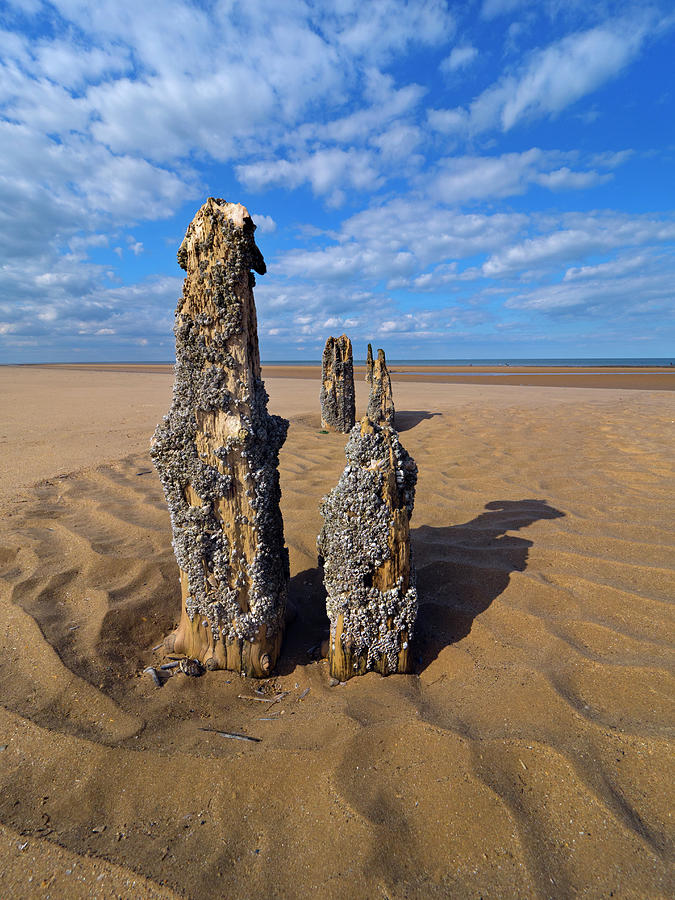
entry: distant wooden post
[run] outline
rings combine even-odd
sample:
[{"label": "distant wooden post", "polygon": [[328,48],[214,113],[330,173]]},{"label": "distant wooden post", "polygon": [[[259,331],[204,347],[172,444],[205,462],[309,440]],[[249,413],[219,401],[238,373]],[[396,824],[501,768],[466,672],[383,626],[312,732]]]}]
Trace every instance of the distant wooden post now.
[{"label": "distant wooden post", "polygon": [[254,239],[255,226],[244,206],[210,198],[195,215],[178,252],[178,262],[187,273],[176,314],[176,361],[173,400],[168,414],[156,430],[151,451],[170,509],[174,548],[180,571],[182,606],[180,625],[167,642],[168,648],[199,660],[209,668],[225,668],[260,677],[271,674],[280,650],[289,573],[279,502],[278,452],[286,437],[288,422],[267,412],[267,397],[261,377],[252,269],[261,274],[267,269]]},{"label": "distant wooden post", "polygon": [[365,381],[370,384],[372,384],[373,376],[373,367],[374,365],[372,349],[372,345],[368,342],[367,349],[366,370]]},{"label": "distant wooden post", "polygon": [[378,348],[378,356],[373,365],[370,394],[367,410],[367,415],[374,423],[391,425],[393,427],[395,423],[395,412],[391,380],[387,367],[384,350]]},{"label": "distant wooden post", "polygon": [[322,428],[335,432],[348,433],[355,424],[355,396],[354,387],[352,345],[350,339],[344,334],[338,338],[329,337],[324,348],[322,360],[322,383],[320,397]]},{"label": "distant wooden post", "polygon": [[417,595],[410,546],[409,521],[413,509],[417,470],[415,463],[400,443],[396,431],[387,425],[376,425],[365,416],[353,430],[345,450],[347,464],[337,485],[323,500],[321,507],[324,524],[317,541],[327,595],[327,610],[330,621],[329,658],[330,675],[342,681],[370,670],[384,675],[409,672],[411,667],[410,643],[417,611]]}]

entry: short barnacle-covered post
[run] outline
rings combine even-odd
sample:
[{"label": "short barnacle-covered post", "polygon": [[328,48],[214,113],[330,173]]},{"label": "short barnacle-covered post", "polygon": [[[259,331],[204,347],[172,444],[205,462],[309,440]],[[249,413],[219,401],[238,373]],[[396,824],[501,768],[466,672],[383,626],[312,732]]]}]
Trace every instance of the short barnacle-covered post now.
[{"label": "short barnacle-covered post", "polygon": [[345,450],[347,464],[337,485],[321,502],[324,525],[316,543],[323,568],[331,630],[329,645],[330,674],[341,681],[368,671],[377,671],[384,675],[409,672],[411,664],[410,643],[417,611],[417,597],[410,545],[409,522],[413,509],[417,470],[415,463],[399,442],[398,433],[388,425],[376,425],[366,416],[353,429]]},{"label": "short barnacle-covered post", "polygon": [[261,377],[253,287],[255,282],[251,269],[263,275],[266,266],[254,239],[255,226],[244,206],[209,197],[194,217],[178,252],[178,263],[188,272],[176,313],[176,361],[173,400],[168,414],[156,430],[151,451],[168,503],[182,590],[182,614],[178,628],[167,640],[168,649],[201,660],[209,669],[225,668],[260,677],[270,674],[280,651],[289,571],[279,500],[278,454],[286,436],[288,421],[267,413],[267,397]]},{"label": "short barnacle-covered post", "polygon": [[338,338],[329,337],[324,348],[322,360],[322,383],[320,397],[322,428],[336,432],[349,433],[355,422],[355,393],[354,389],[352,345],[350,339],[344,334]]},{"label": "short barnacle-covered post", "polygon": [[393,427],[395,423],[395,412],[390,375],[387,368],[384,350],[379,349],[377,358],[373,365],[371,385],[367,410],[368,417],[375,423],[385,423]]},{"label": "short barnacle-covered post", "polygon": [[374,363],[372,349],[372,345],[368,342],[367,348],[366,371],[365,380],[367,383],[372,384],[373,376],[373,369]]}]

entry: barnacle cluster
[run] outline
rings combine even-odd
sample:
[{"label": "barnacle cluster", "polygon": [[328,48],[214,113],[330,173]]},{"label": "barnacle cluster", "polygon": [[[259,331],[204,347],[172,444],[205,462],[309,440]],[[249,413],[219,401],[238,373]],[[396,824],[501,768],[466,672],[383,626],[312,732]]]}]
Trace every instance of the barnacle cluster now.
[{"label": "barnacle cluster", "polygon": [[156,430],[151,451],[169,507],[175,555],[180,568],[187,577],[186,613],[191,620],[198,615],[209,623],[215,639],[254,641],[264,623],[270,635],[282,626],[289,571],[279,499],[278,453],[286,438],[288,422],[267,412],[267,394],[260,376],[252,269],[263,275],[266,266],[254,239],[255,228],[245,209],[211,197],[191,222],[178,253],[178,262],[187,272],[175,319],[176,357],[173,397],[170,410]]},{"label": "barnacle cluster", "polygon": [[355,422],[355,392],[354,388],[352,347],[350,339],[344,334],[338,338],[328,337],[322,357],[322,382],[320,395],[322,426],[337,432],[349,433]]},{"label": "barnacle cluster", "polygon": [[[347,464],[337,485],[323,500],[320,509],[325,522],[317,541],[318,552],[323,563],[328,615],[331,623],[331,643],[341,640],[352,659],[365,659],[365,668],[370,669],[386,656],[388,672],[397,672],[397,661],[403,642],[411,639],[417,611],[417,597],[412,559],[409,555],[409,537],[408,522],[413,510],[417,472],[415,463],[400,443],[397,432],[387,425],[377,426],[366,418],[352,429],[345,451]],[[408,542],[404,555],[410,565],[388,581],[380,577],[400,540]],[[340,634],[336,625],[342,617]]]}]

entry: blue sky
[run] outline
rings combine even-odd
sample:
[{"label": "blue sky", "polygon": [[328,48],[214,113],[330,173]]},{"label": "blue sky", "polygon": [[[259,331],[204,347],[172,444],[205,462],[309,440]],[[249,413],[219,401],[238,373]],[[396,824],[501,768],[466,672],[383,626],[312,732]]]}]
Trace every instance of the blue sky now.
[{"label": "blue sky", "polygon": [[674,352],[675,240],[675,14],[671,3],[578,2],[574,0],[483,0],[453,4],[437,0],[257,0],[213,2],[98,0],[6,0],[0,11],[0,362],[171,359],[173,316],[183,277],[174,257],[189,221],[208,195],[246,204],[258,226],[257,239],[269,269],[256,288],[262,359],[317,359],[327,335],[347,331],[361,357],[369,340],[395,358],[668,356]]}]

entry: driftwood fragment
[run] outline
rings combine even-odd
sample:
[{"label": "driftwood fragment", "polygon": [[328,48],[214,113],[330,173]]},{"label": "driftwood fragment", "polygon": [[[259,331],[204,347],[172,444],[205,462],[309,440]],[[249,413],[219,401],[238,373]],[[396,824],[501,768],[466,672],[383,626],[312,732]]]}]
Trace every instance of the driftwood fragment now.
[{"label": "driftwood fragment", "polygon": [[322,383],[320,395],[321,415],[321,424],[323,429],[334,432],[349,433],[355,422],[355,396],[354,387],[352,345],[350,339],[344,334],[338,338],[329,337],[324,348],[322,360]]},{"label": "driftwood fragment", "polygon": [[199,728],[203,731],[216,734],[222,737],[248,742],[262,742],[261,738],[251,736],[240,733],[230,732],[206,728]]},{"label": "driftwood fragment", "polygon": [[409,522],[413,507],[418,468],[400,443],[396,431],[388,425],[376,425],[365,416],[352,431],[345,450],[347,464],[337,485],[321,504],[324,525],[317,541],[320,562],[323,566],[330,626],[329,670],[332,677],[342,682],[358,674],[373,670],[384,675],[411,671],[410,643],[417,611],[417,597],[410,545]]},{"label": "driftwood fragment", "polygon": [[171,519],[174,549],[180,570],[182,605],[180,625],[165,643],[166,649],[197,660],[209,669],[223,668],[261,677],[271,674],[281,645],[289,570],[279,503],[278,452],[286,437],[288,422],[267,412],[267,395],[261,378],[252,269],[263,275],[266,266],[254,239],[255,226],[244,206],[210,198],[195,215],[178,252],[178,261],[187,274],[176,314],[176,361],[173,400],[168,414],[155,432],[151,453],[167,498]]},{"label": "driftwood fragment", "polygon": [[378,355],[373,365],[369,400],[367,410],[367,416],[376,424],[386,424],[393,427],[395,423],[395,412],[390,375],[387,368],[384,350],[378,348]]}]

